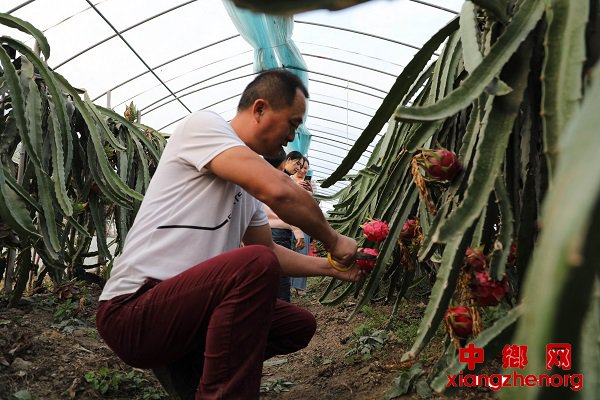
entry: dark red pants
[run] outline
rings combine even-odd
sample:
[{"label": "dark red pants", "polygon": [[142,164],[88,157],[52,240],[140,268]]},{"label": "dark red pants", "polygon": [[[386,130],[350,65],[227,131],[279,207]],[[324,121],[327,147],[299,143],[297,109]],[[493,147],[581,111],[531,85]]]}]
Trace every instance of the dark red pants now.
[{"label": "dark red pants", "polygon": [[96,319],[98,331],[109,347],[127,364],[140,368],[151,368],[167,365],[189,357],[190,353],[199,355],[202,373],[196,394],[196,399],[258,399],[263,361],[275,355],[291,353],[307,346],[316,329],[316,321],[311,313],[294,305],[276,299],[279,284],[280,268],[277,258],[271,250],[263,246],[247,246],[217,256],[165,281],[148,280],[136,293],[116,297],[99,305]]}]

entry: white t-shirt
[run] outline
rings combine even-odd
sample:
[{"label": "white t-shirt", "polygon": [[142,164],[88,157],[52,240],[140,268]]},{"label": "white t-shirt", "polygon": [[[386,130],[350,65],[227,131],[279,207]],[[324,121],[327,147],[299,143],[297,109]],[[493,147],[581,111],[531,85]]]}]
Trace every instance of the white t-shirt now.
[{"label": "white t-shirt", "polygon": [[106,300],[119,295],[135,292],[148,277],[163,280],[172,277],[214,256],[239,247],[247,227],[266,225],[268,221],[261,203],[237,185],[219,178],[206,169],[205,165],[222,152],[232,147],[245,145],[225,120],[217,114],[209,111],[200,111],[192,114],[179,124],[167,144],[133,225],[127,236],[122,253],[115,261],[110,277],[99,299]]}]

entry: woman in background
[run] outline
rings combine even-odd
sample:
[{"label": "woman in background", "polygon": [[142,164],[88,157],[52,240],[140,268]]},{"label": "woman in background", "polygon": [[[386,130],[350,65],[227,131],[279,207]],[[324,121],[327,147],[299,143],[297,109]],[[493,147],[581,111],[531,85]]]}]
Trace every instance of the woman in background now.
[{"label": "woman in background", "polygon": [[[272,238],[275,243],[292,250],[299,250],[306,247],[304,233],[296,227],[288,224],[282,220],[274,213],[270,207],[263,205],[271,228]],[[281,149],[280,154],[276,157],[263,157],[267,162],[277,169],[288,174],[286,167],[293,171],[297,171],[302,165],[303,158],[298,159],[294,159],[296,153],[301,154],[298,152],[293,152],[286,156],[285,150]],[[281,275],[280,280],[278,298],[287,302],[291,301],[291,278],[287,276]]]},{"label": "woman in background", "polygon": [[[291,177],[294,181],[308,191],[313,193],[314,189],[309,177],[306,176],[309,168],[309,162],[307,158],[303,156],[303,162],[302,167]],[[293,277],[291,280],[291,286],[296,292],[296,294],[301,296],[305,294],[307,286],[307,277]],[[301,254],[308,255],[310,244],[310,237],[304,232],[304,246],[295,250]]]},{"label": "woman in background", "polygon": [[287,175],[292,176],[301,168],[303,164],[304,156],[298,151],[291,151],[286,155],[284,164],[283,165],[283,170]]}]

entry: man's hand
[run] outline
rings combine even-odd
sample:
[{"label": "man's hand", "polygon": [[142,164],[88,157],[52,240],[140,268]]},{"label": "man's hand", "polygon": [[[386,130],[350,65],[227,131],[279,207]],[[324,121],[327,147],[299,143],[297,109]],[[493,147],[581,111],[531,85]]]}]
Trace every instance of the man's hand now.
[{"label": "man's hand", "polygon": [[349,237],[342,235],[338,233],[336,242],[332,246],[329,250],[333,260],[346,267],[351,265],[355,262],[356,254],[358,249],[358,245],[356,241]]},{"label": "man's hand", "polygon": [[298,238],[297,240],[296,238],[295,248],[298,250],[300,250],[304,248],[305,246],[305,242],[304,238]]},{"label": "man's hand", "polygon": [[[367,274],[358,264],[354,263],[350,269],[346,271],[342,272],[335,269],[331,267],[331,276],[338,279],[351,282],[355,282],[363,280]],[[344,268],[344,266],[336,262],[340,267]]]}]

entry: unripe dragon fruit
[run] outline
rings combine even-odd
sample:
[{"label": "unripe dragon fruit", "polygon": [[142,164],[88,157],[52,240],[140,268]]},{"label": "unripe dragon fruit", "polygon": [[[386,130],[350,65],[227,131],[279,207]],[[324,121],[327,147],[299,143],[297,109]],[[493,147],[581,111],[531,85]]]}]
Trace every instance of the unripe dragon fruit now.
[{"label": "unripe dragon fruit", "polygon": [[479,306],[492,306],[497,304],[506,296],[509,291],[508,283],[505,276],[501,281],[496,281],[492,279],[488,271],[474,273],[474,281],[471,285],[471,290]]},{"label": "unripe dragon fruit", "polygon": [[424,161],[422,162],[423,167],[429,178],[442,181],[451,181],[460,171],[462,167],[455,153],[449,150],[442,148],[443,149],[431,150],[423,150]]},{"label": "unripe dragon fruit", "polygon": [[464,306],[457,306],[453,307],[449,307],[446,312],[445,316],[445,320],[456,336],[460,338],[465,339],[471,336],[473,328],[473,321],[471,313],[468,307]]},{"label": "unripe dragon fruit", "polygon": [[509,254],[507,258],[507,265],[511,267],[512,267],[516,264],[517,252],[517,246],[516,242],[512,241]]},{"label": "unripe dragon fruit", "polygon": [[485,271],[487,265],[487,261],[485,256],[483,253],[482,248],[468,248],[466,252],[465,262],[472,270],[477,272],[481,272]]},{"label": "unripe dragon fruit", "polygon": [[[356,262],[361,268],[368,272],[369,272],[373,269],[375,265],[377,260],[375,259],[368,259],[370,260],[362,259],[357,259]],[[373,255],[377,257],[379,255],[379,251],[377,249],[371,248],[362,248],[362,253]]]},{"label": "unripe dragon fruit", "polygon": [[417,235],[418,222],[414,219],[408,219],[403,225],[402,229],[400,233],[400,238],[406,240],[410,240],[416,237]]},{"label": "unripe dragon fruit", "polygon": [[389,228],[387,223],[383,221],[376,219],[367,222],[362,225],[364,236],[369,240],[377,243],[381,242],[388,236],[389,232]]}]

